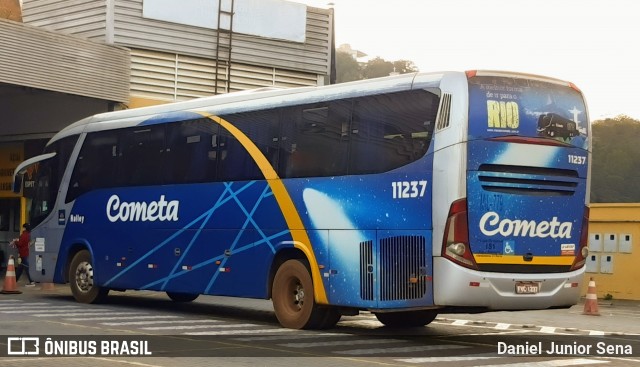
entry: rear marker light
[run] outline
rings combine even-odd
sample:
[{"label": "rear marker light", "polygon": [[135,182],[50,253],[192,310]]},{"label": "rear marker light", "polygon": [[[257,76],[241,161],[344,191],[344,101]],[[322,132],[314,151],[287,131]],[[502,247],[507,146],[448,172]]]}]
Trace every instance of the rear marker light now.
[{"label": "rear marker light", "polygon": [[471,282],[470,281],[469,286],[474,287],[478,287],[480,286],[480,282]]},{"label": "rear marker light", "polygon": [[589,251],[587,247],[582,247],[581,252],[583,258],[587,258],[589,253]]},{"label": "rear marker light", "polygon": [[452,243],[447,246],[448,250],[454,254],[458,256],[463,256],[465,252],[466,248],[466,246],[462,243]]},{"label": "rear marker light", "polygon": [[582,225],[579,245],[580,249],[576,256],[573,264],[570,270],[574,271],[579,269],[584,266],[589,253],[588,246],[588,240],[589,218],[590,210],[588,206],[585,206],[582,221]]}]

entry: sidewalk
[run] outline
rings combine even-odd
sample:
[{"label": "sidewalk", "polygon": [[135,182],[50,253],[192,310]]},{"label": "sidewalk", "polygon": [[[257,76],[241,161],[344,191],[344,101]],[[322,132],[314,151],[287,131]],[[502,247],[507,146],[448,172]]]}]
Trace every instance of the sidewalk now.
[{"label": "sidewalk", "polygon": [[[640,335],[640,301],[626,300],[598,300],[599,316],[583,315],[585,298],[575,305],[568,309],[554,309],[523,311],[502,311],[477,314],[440,314],[438,318],[469,320],[480,322],[503,323],[509,323],[520,326],[524,329],[540,327],[556,328],[557,332],[567,331],[569,333],[579,330],[592,331],[601,331],[607,333],[636,334]],[[512,320],[523,320],[516,322]]]}]

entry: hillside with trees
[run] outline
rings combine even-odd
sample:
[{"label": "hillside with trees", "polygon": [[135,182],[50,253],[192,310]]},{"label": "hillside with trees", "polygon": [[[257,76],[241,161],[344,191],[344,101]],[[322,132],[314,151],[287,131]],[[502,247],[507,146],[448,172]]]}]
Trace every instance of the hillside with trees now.
[{"label": "hillside with trees", "polygon": [[627,116],[622,115],[614,118],[610,118],[593,122],[593,140],[591,201],[597,203],[613,203],[617,202],[624,203],[632,202],[636,203],[640,202],[640,121]]},{"label": "hillside with trees", "polygon": [[389,61],[383,59],[379,57],[374,58],[364,63],[360,63],[349,54],[344,52],[336,51],[336,82],[339,83],[372,78],[387,76],[394,72],[400,74],[411,73],[419,70],[412,61],[405,60]]}]

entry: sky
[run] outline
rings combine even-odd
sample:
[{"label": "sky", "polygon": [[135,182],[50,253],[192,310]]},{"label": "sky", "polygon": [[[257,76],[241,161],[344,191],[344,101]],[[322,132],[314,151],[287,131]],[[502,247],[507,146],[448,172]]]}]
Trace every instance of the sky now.
[{"label": "sky", "polygon": [[378,56],[389,61],[410,60],[423,72],[452,70],[459,71],[479,69],[514,71],[544,75],[573,82],[585,95],[591,120],[595,120],[625,114],[640,120],[640,74],[638,56],[640,49],[640,2],[631,0],[373,0],[294,0],[305,4],[322,8],[333,7],[335,12],[336,47],[345,43],[371,57]]}]

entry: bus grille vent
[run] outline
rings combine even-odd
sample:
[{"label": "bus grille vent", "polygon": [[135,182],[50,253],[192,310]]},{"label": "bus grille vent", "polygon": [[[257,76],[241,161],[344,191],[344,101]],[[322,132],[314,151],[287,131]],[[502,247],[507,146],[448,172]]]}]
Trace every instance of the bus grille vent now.
[{"label": "bus grille vent", "polygon": [[443,129],[449,126],[450,121],[451,99],[451,94],[445,93],[442,96],[439,114],[436,127],[438,131],[439,130]]},{"label": "bus grille vent", "polygon": [[573,170],[538,167],[531,167],[504,165],[484,164],[479,167],[478,178],[484,190],[509,194],[535,196],[570,196],[574,194],[578,185],[579,180],[577,171]]},{"label": "bus grille vent", "polygon": [[360,289],[361,299],[366,300],[373,300],[374,296],[374,274],[373,267],[374,269],[373,258],[373,241],[370,240],[360,243],[360,279],[361,277]]},{"label": "bus grille vent", "polygon": [[427,274],[426,262],[425,238],[422,236],[399,236],[395,237],[385,238],[380,240],[380,301],[416,299],[421,298],[426,294],[427,286],[425,279]]}]

